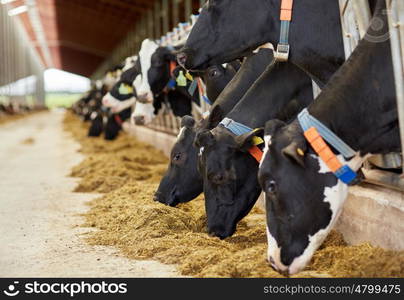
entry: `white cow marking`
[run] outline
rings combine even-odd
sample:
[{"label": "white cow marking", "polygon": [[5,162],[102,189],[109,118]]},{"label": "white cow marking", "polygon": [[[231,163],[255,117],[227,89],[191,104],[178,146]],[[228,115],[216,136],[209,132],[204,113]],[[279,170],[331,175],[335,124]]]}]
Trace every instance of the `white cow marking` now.
[{"label": "white cow marking", "polygon": [[184,125],[183,128],[182,126],[177,136],[177,141],[180,140],[184,133],[186,128]]},{"label": "white cow marking", "polygon": [[151,58],[153,54],[157,49],[159,47],[157,43],[149,39],[145,39],[142,43],[141,48],[139,52],[141,68],[142,72],[142,82],[140,87],[138,91],[138,95],[140,96],[147,95],[149,98],[151,94],[150,84],[149,86],[148,77],[148,72],[151,66]]},{"label": "white cow marking", "polygon": [[124,68],[123,66],[122,72],[124,72],[130,69],[135,66],[137,59],[138,61],[138,56],[136,55],[129,57],[126,58]]},{"label": "white cow marking", "polygon": [[[342,209],[348,194],[348,185],[339,180],[334,187],[325,187],[323,192],[324,196],[324,202],[328,202],[330,205],[330,209],[332,213],[331,220],[327,227],[320,230],[312,236],[309,235],[309,244],[302,255],[294,259],[289,268],[289,273],[294,274],[299,272],[308,264],[314,253],[323,242],[334,225],[342,211]],[[340,161],[344,164],[348,164],[356,172],[361,166],[366,157],[362,157],[358,154],[349,161],[346,161],[342,155],[337,156]],[[318,161],[320,168],[318,172],[323,174],[332,172],[325,163],[316,155],[312,154],[311,156]]]},{"label": "white cow marking", "polygon": [[265,144],[263,154],[263,156],[259,164],[259,168],[261,168],[263,162],[266,158],[267,152],[268,154],[270,143],[271,145],[271,140],[272,136],[270,135],[266,135],[265,137],[264,135],[264,140]]}]

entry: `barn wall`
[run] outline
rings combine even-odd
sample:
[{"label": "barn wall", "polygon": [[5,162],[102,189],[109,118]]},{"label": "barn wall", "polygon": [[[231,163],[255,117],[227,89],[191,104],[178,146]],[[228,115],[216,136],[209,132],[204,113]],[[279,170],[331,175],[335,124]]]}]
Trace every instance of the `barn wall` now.
[{"label": "barn wall", "polygon": [[[19,19],[17,18],[8,16],[6,5],[0,5],[0,87],[13,83],[20,79],[33,75],[36,77],[36,86],[33,95],[38,105],[43,105],[44,101],[44,88],[43,75],[44,67],[40,58],[30,42],[28,37]],[[11,88],[2,89],[0,98],[8,97],[12,93]],[[24,102],[24,100],[18,100],[18,102]],[[9,100],[13,101],[10,96]]]}]

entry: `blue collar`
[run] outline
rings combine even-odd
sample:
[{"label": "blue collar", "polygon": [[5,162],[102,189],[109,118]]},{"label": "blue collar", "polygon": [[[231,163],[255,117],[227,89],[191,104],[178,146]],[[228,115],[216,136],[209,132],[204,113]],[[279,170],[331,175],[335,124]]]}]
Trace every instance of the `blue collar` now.
[{"label": "blue collar", "polygon": [[[346,158],[350,158],[356,155],[355,151],[323,124],[309,113],[306,107],[299,113],[298,118],[300,125],[305,133],[314,127],[317,131],[321,138],[325,140],[342,154]],[[351,184],[355,182],[357,177],[356,172],[351,169],[348,165],[343,165],[338,169],[333,172],[336,177],[346,184]],[[317,153],[320,157],[322,159],[320,154]],[[328,163],[325,161],[326,165]]]},{"label": "blue collar", "polygon": [[231,119],[226,117],[220,123],[220,125],[232,132],[234,134],[238,136],[249,132],[253,131],[253,129],[241,123],[239,123]]},{"label": "blue collar", "polygon": [[307,107],[299,113],[298,118],[300,124],[303,130],[303,131],[307,131],[311,127],[315,127],[321,136],[331,145],[337,150],[346,158],[350,158],[356,155],[356,152],[322,123],[308,112]]}]

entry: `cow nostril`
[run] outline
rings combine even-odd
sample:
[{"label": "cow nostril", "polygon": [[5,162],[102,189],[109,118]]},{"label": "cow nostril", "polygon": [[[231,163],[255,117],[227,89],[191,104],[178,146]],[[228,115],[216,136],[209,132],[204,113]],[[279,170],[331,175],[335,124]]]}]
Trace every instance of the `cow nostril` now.
[{"label": "cow nostril", "polygon": [[138,116],[134,117],[135,124],[138,125],[144,125],[145,121],[145,120],[144,116]]},{"label": "cow nostril", "polygon": [[223,174],[217,174],[215,175],[214,175],[212,179],[213,181],[214,182],[218,184],[222,183],[223,182],[225,177],[224,176]]},{"label": "cow nostril", "polygon": [[183,67],[184,67],[187,59],[187,55],[183,52],[179,53],[177,55],[177,60],[179,64]]}]

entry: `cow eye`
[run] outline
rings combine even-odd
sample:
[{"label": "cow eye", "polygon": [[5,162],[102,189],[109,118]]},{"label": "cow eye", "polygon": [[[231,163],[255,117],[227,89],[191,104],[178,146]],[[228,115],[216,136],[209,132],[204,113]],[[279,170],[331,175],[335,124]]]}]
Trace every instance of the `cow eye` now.
[{"label": "cow eye", "polygon": [[212,69],[211,71],[210,69],[209,76],[213,78],[218,76],[219,75],[219,71],[216,69]]},{"label": "cow eye", "polygon": [[181,158],[181,153],[177,153],[173,156],[173,160],[175,161],[179,161]]},{"label": "cow eye", "polygon": [[275,181],[272,180],[268,182],[267,185],[267,192],[272,193],[274,193],[276,190],[276,185]]}]

